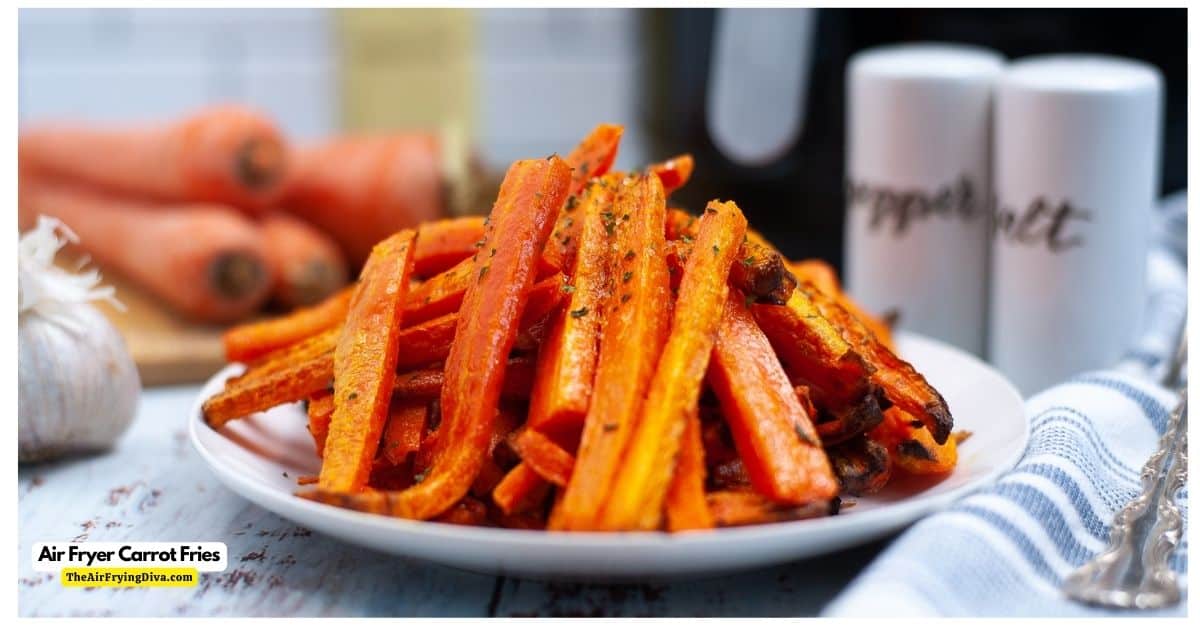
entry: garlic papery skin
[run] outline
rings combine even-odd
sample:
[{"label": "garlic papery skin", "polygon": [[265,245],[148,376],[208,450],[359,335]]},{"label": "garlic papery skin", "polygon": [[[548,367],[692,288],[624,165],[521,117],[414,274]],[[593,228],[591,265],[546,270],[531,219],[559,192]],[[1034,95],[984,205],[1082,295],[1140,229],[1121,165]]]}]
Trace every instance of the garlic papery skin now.
[{"label": "garlic papery skin", "polygon": [[74,238],[57,220],[41,217],[36,228],[22,236],[19,249],[18,392],[18,457],[21,462],[47,461],[64,455],[105,450],[116,441],[134,419],[141,387],[136,368],[122,337],[103,314],[88,303],[94,299],[113,299],[112,288],[98,287],[99,277],[94,271],[77,275],[53,266],[54,253],[66,243],[58,234]]}]

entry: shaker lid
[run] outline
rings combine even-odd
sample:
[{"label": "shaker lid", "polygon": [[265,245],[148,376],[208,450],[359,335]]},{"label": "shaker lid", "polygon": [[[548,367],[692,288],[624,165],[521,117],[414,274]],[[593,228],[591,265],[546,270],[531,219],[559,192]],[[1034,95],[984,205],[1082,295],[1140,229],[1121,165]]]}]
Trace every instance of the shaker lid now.
[{"label": "shaker lid", "polygon": [[978,77],[991,78],[1000,73],[1004,66],[1004,57],[991,49],[970,45],[946,43],[911,43],[875,47],[858,53],[850,59],[849,73],[856,76],[868,76],[872,78],[891,79],[964,80]]},{"label": "shaker lid", "polygon": [[1007,87],[1038,92],[1081,92],[1096,93],[1150,90],[1159,90],[1162,80],[1160,72],[1149,64],[1126,58],[1094,54],[1058,54],[1026,57],[1011,64],[1001,82]]}]

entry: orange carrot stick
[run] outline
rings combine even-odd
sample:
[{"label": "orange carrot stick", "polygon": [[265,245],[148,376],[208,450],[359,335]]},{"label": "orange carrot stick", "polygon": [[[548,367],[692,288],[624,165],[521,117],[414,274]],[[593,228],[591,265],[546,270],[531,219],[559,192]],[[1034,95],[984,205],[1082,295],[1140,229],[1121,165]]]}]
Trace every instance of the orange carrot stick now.
[{"label": "orange carrot stick", "polygon": [[766,337],[756,324],[740,293],[730,294],[718,333],[707,378],[721,403],[723,412],[744,466],[756,490],[774,501],[791,504],[830,499],[837,494],[838,486],[811,419],[803,406]]},{"label": "orange carrot stick", "polygon": [[543,160],[518,161],[510,167],[490,217],[489,228],[477,264],[476,282],[468,289],[459,316],[459,320],[445,369],[446,377],[441,396],[441,419],[434,462],[419,484],[398,493],[367,493],[347,500],[330,497],[330,490],[311,493],[307,496],[324,501],[330,499],[369,511],[383,510],[395,516],[426,520],[447,510],[469,490],[485,459],[506,369],[506,360],[518,333],[517,325],[533,284],[537,261],[553,226],[553,219],[566,199],[571,169],[560,159],[553,157]]},{"label": "orange carrot stick", "polygon": [[307,404],[308,430],[313,437],[317,455],[322,458],[330,422],[334,408],[334,404],[332,391],[325,390],[309,396]]},{"label": "orange carrot stick", "polygon": [[321,144],[300,148],[293,152],[295,168],[283,202],[284,207],[338,240],[351,265],[359,265],[366,259],[375,243],[402,229],[414,227],[422,222],[435,219],[442,213],[444,205],[443,183],[437,139],[430,134],[407,134],[339,137]]},{"label": "orange carrot stick", "polygon": [[541,264],[560,270],[573,268],[578,242],[578,233],[582,225],[580,221],[573,218],[574,210],[580,202],[579,196],[594,177],[600,177],[608,172],[615,160],[623,130],[621,125],[601,124],[594,128],[566,158],[566,162],[572,169],[570,192],[571,196],[557,216],[550,243],[546,248]]},{"label": "orange carrot stick", "polygon": [[746,228],[746,218],[733,202],[709,202],[700,222],[695,247],[685,266],[673,315],[670,334],[665,344],[634,431],[624,455],[623,462],[601,516],[601,525],[604,529],[627,530],[655,530],[661,525],[664,501],[674,469],[676,456],[687,417],[696,411],[702,383],[727,298],[729,270],[735,259]]},{"label": "orange carrot stick", "polygon": [[320,231],[289,214],[276,211],[265,214],[260,223],[264,240],[268,263],[272,267],[275,280],[272,290],[272,297],[275,302],[286,308],[312,305],[321,301],[346,284],[347,278],[346,264],[336,243]]},{"label": "orange carrot stick", "polygon": [[474,271],[475,261],[469,257],[450,268],[430,278],[412,290],[405,305],[405,320],[414,324],[457,311],[461,305],[464,293],[471,282]]},{"label": "orange carrot stick", "polygon": [[613,275],[621,277],[619,285],[610,296],[602,312],[589,312],[585,315],[604,316],[592,400],[585,419],[582,437],[571,477],[552,513],[549,524],[551,529],[566,530],[596,529],[596,519],[619,468],[622,452],[631,432],[667,334],[670,298],[663,225],[666,204],[658,177],[638,177],[622,183],[615,202],[614,214],[621,218],[614,223],[617,263]]},{"label": "orange carrot stick", "polygon": [[493,502],[498,506],[503,513],[510,514],[529,511],[544,501],[551,485],[528,464],[523,462],[513,467],[496,486],[492,493]]},{"label": "orange carrot stick", "polygon": [[102,192],[57,180],[26,178],[19,185],[20,223],[32,225],[40,214],[58,218],[80,237],[80,247],[103,266],[123,274],[185,316],[204,322],[226,322],[239,319],[258,309],[268,296],[272,280],[261,231],[251,220],[226,206],[203,204],[162,205],[115,197]]},{"label": "orange carrot stick", "polygon": [[224,333],[222,338],[226,356],[229,361],[249,362],[277,350],[301,341],[322,331],[341,325],[356,286],[348,286],[315,305],[299,309],[280,317],[235,326]]},{"label": "orange carrot stick", "polygon": [[329,430],[319,482],[321,489],[337,492],[353,492],[361,490],[366,484],[379,444],[390,401],[398,353],[402,309],[411,276],[414,232],[406,229],[376,245],[360,277],[360,287],[352,301],[334,353],[334,391],[335,407]]},{"label": "orange carrot stick", "polygon": [[693,411],[686,419],[679,456],[675,471],[667,492],[665,504],[668,531],[677,531],[699,529],[709,529],[713,527],[713,519],[707,504],[705,492],[705,476],[706,472],[699,414]]},{"label": "orange carrot stick", "polygon": [[691,176],[694,168],[694,160],[690,154],[683,154],[670,159],[664,162],[653,164],[648,168],[649,172],[658,176],[663,184],[664,192],[667,196],[687,183]]},{"label": "orange carrot stick", "polygon": [[565,486],[568,482],[575,463],[574,457],[543,434],[533,429],[523,429],[513,443],[514,448],[523,461],[549,482],[558,486]]},{"label": "orange carrot stick", "polygon": [[477,250],[478,241],[484,236],[484,216],[467,216],[423,223],[418,228],[418,236],[414,256],[414,274],[420,277],[431,277],[448,269],[473,255]]},{"label": "orange carrot stick", "polygon": [[778,504],[755,492],[741,491],[715,491],[707,495],[708,506],[718,527],[730,527],[780,522],[821,517],[834,513],[828,501],[818,502],[797,506]]},{"label": "orange carrot stick", "polygon": [[256,112],[236,106],[212,107],[173,123],[120,128],[97,125],[44,125],[22,131],[18,150],[22,167],[72,179],[117,192],[169,203],[205,202],[230,204],[248,210],[262,210],[277,201],[282,193],[287,169],[287,148],[281,134],[271,122]]},{"label": "orange carrot stick", "polygon": [[205,401],[202,406],[205,421],[214,429],[218,429],[230,420],[242,417],[286,403],[300,400],[329,387],[334,374],[333,361],[326,356],[280,367],[260,376],[245,380],[241,380]]},{"label": "orange carrot stick", "polygon": [[585,190],[581,208],[575,212],[575,219],[583,223],[579,233],[578,254],[571,272],[572,288],[568,303],[552,320],[547,338],[539,349],[537,372],[527,422],[534,429],[555,435],[566,441],[577,439],[592,395],[602,317],[599,313],[613,287],[612,268],[614,253],[611,235],[617,221],[623,219],[614,210],[612,203],[618,180],[605,177],[606,186],[594,185]]},{"label": "orange carrot stick", "polygon": [[860,305],[841,290],[840,284],[832,267],[822,260],[811,259],[788,263],[789,268],[798,280],[807,281],[824,294],[834,299],[871,331],[880,342],[891,351],[896,352],[890,324],[884,320],[870,314]]},{"label": "orange carrot stick", "polygon": [[424,401],[400,401],[392,404],[389,410],[389,415],[377,456],[393,465],[401,465],[409,454],[419,450],[424,433],[428,414],[428,404]]}]

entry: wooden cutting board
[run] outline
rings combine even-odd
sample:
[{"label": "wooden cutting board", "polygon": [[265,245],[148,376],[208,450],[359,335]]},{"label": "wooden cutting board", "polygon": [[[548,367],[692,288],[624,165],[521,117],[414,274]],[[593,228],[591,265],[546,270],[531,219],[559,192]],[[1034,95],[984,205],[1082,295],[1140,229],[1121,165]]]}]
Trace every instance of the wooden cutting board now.
[{"label": "wooden cutting board", "polygon": [[96,305],[110,319],[125,339],[139,372],[144,387],[196,383],[204,381],[225,365],[221,337],[224,327],[191,322],[176,314],[137,286],[113,273],[101,268],[104,283],[115,287],[118,299],[127,307],[123,313],[105,302]]}]

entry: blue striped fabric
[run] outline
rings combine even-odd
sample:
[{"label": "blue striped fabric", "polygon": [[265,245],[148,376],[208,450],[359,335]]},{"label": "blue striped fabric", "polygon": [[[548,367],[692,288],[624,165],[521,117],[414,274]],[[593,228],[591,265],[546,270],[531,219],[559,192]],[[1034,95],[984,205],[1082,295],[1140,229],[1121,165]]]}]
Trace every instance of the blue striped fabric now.
[{"label": "blue striped fabric", "polygon": [[[1173,351],[1175,333],[1183,323],[1186,300],[1186,264],[1163,246],[1151,254],[1147,330],[1115,369],[1083,374],[1039,394],[1025,404],[1031,427],[1030,442],[1020,462],[994,484],[969,495],[947,509],[916,524],[893,543],[824,612],[828,615],[1058,616],[1116,616],[1186,615],[1187,534],[1170,561],[1173,569],[1180,574],[1185,604],[1159,612],[1114,611],[1085,606],[1066,599],[1058,589],[1064,577],[1106,547],[1109,526],[1116,512],[1140,491],[1139,470],[1156,447],[1178,395],[1152,383]],[[1177,496],[1187,522],[1187,487]]]}]

